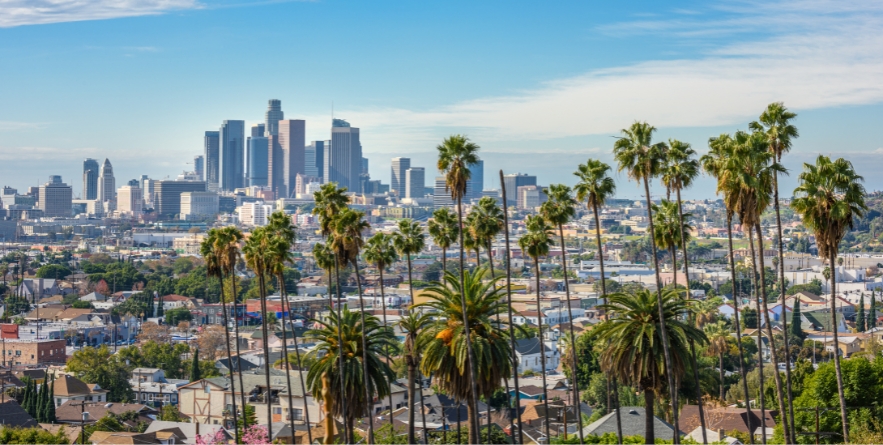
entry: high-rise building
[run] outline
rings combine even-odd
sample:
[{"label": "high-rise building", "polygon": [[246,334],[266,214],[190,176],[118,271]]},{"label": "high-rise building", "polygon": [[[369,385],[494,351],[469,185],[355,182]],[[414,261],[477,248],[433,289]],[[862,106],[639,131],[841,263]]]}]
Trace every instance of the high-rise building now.
[{"label": "high-rise building", "polygon": [[198,175],[200,180],[205,180],[204,173],[204,161],[205,159],[203,155],[198,155],[194,157],[194,172]]},{"label": "high-rise building", "polygon": [[405,198],[421,198],[424,196],[425,182],[425,169],[422,167],[411,167],[406,171],[405,180],[406,185]]},{"label": "high-rise building", "polygon": [[316,147],[317,142],[321,145],[321,141],[317,141],[313,141],[310,145],[306,146],[304,151],[305,161],[305,175],[316,177],[319,177],[319,171],[322,170],[318,167],[316,162],[317,146]]},{"label": "high-rise building", "polygon": [[222,125],[219,132],[219,175],[218,180],[219,186],[219,190],[232,192],[237,188],[241,188],[245,186],[244,181],[244,164],[245,122],[241,120],[225,120]]},{"label": "high-rise building", "polygon": [[107,157],[100,169],[100,173],[98,179],[97,200],[104,202],[113,202],[115,198],[115,193],[116,189],[115,184],[115,180],[112,165]]},{"label": "high-rise building", "polygon": [[398,198],[402,198],[406,197],[406,172],[411,166],[411,158],[397,157],[392,159],[391,170],[391,174],[390,191],[396,194]]},{"label": "high-rise building", "polygon": [[62,182],[62,177],[57,175],[51,175],[47,183],[39,187],[38,196],[37,208],[43,211],[43,216],[48,217],[70,217],[72,214],[72,187]]},{"label": "high-rise building", "polygon": [[261,136],[274,136],[278,134],[278,122],[284,119],[284,114],[281,108],[281,100],[275,99],[269,99],[268,108],[265,115],[265,134],[261,134]]},{"label": "high-rise building", "polygon": [[525,186],[536,186],[536,176],[518,173],[514,174],[510,174],[504,175],[504,182],[507,198],[507,205],[516,205],[518,200],[519,193],[518,192],[518,187]]},{"label": "high-rise building", "polygon": [[251,226],[263,226],[267,225],[269,217],[273,210],[273,206],[264,204],[259,202],[252,202],[250,203],[246,203],[239,207],[239,222],[244,225]]},{"label": "high-rise building", "polygon": [[361,160],[362,159],[358,128],[351,127],[349,123],[341,119],[333,119],[330,144],[326,147],[324,181],[337,183],[341,187],[346,187],[349,191],[358,192],[360,188]]},{"label": "high-rise building", "polygon": [[433,198],[433,204],[435,208],[444,207],[450,207],[455,206],[456,202],[451,197],[450,191],[446,189],[446,178],[443,176],[437,176],[435,180]]},{"label": "high-rise building", "polygon": [[100,167],[96,159],[87,158],[83,164],[83,194],[82,199],[89,200],[93,200],[97,199],[98,178]]},{"label": "high-rise building", "polygon": [[282,172],[284,187],[284,196],[277,195],[277,197],[288,197],[293,193],[295,188],[297,175],[305,173],[305,120],[280,120],[278,123],[278,142],[282,151],[283,167]]},{"label": "high-rise building", "polygon": [[251,136],[247,139],[246,170],[246,178],[248,186],[266,186],[268,181],[269,143],[268,138],[264,136],[265,132],[263,123],[251,127]]},{"label": "high-rise building", "polygon": [[[541,205],[546,201],[546,196],[542,187],[534,185],[528,185],[524,186],[517,187],[517,207],[520,209],[531,210],[535,209]],[[507,199],[508,197],[508,189],[507,191]]]},{"label": "high-rise building", "polygon": [[203,181],[185,181],[162,180],[158,181],[154,181],[155,195],[154,205],[156,210],[156,214],[165,217],[173,217],[181,212],[181,194],[187,192],[202,192],[206,191],[206,183]]},{"label": "high-rise building", "polygon": [[360,173],[364,175],[369,175],[369,159],[365,157],[361,157],[361,171]]},{"label": "high-rise building", "polygon": [[296,195],[306,193],[306,188],[309,184],[314,183],[321,183],[318,177],[307,175],[298,174],[296,177],[296,183],[295,188],[293,193]]},{"label": "high-rise building", "polygon": [[180,219],[185,220],[189,220],[202,219],[214,216],[219,213],[219,197],[217,193],[213,192],[183,192],[180,196]]},{"label": "high-rise building", "polygon": [[127,185],[119,188],[117,192],[117,212],[134,216],[139,216],[143,210],[143,196],[142,189],[138,186]]},{"label": "high-rise building", "polygon": [[209,190],[217,191],[219,187],[220,143],[220,131],[206,131],[204,138],[204,148],[205,170],[203,178],[207,182]]},{"label": "high-rise building", "polygon": [[470,179],[467,183],[467,195],[469,199],[480,199],[482,196],[482,192],[484,188],[484,160],[480,160],[476,163],[468,166],[471,174]]},{"label": "high-rise building", "polygon": [[135,187],[141,187],[141,181],[140,181],[137,179],[132,179],[128,181],[126,185],[127,185]]}]

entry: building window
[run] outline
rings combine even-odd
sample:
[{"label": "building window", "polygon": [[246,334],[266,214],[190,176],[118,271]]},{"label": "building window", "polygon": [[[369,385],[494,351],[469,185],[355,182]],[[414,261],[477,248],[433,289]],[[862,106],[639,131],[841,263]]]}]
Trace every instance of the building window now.
[{"label": "building window", "polygon": [[282,408],[280,407],[274,407],[273,410],[273,414],[277,414],[281,415],[282,413]]}]

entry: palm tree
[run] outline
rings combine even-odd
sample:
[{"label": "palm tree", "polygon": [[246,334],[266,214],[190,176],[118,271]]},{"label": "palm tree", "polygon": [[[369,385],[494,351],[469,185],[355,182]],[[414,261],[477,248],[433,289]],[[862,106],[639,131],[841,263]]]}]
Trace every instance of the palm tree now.
[{"label": "palm tree", "polygon": [[[541,205],[540,212],[546,221],[558,229],[559,238],[561,249],[561,257],[564,274],[564,280],[568,314],[570,341],[572,345],[576,345],[576,340],[573,327],[573,318],[570,297],[566,253],[566,247],[563,230],[563,226],[575,217],[575,209],[577,202],[572,195],[571,187],[561,184],[553,184],[545,190],[548,200]],[[578,385],[573,384],[573,406],[578,408],[580,401]],[[579,428],[580,442],[583,442],[582,426],[582,416],[577,416]],[[577,368],[577,355],[572,353],[572,358],[574,373]]]},{"label": "palm tree", "polygon": [[[692,228],[689,224],[683,223],[678,210],[678,205],[674,202],[663,199],[659,205],[653,204],[652,206],[654,222],[653,238],[657,246],[669,251],[672,258],[674,274],[673,284],[673,288],[677,289],[677,249],[683,242],[685,238],[689,239],[689,233]],[[692,215],[687,214],[688,217]]]},{"label": "palm tree", "polygon": [[[610,166],[598,160],[589,158],[585,164],[580,164],[574,174],[579,180],[574,189],[578,201],[586,201],[588,208],[592,210],[596,228],[595,232],[599,264],[603,303],[607,305],[606,276],[604,270],[604,258],[601,237],[601,228],[599,216],[600,209],[608,199],[614,195],[616,190],[615,181],[609,176]],[[619,396],[615,377],[612,382],[607,379],[607,406],[611,408],[611,382],[613,394]],[[621,413],[617,407],[616,412],[617,432],[618,442],[622,443]],[[605,312],[605,320],[609,318]]]},{"label": "palm tree", "polygon": [[421,226],[416,222],[410,219],[404,219],[399,221],[397,228],[397,232],[393,235],[393,244],[397,252],[406,259],[408,270],[409,291],[411,299],[411,304],[414,304],[414,299],[411,256],[419,253],[425,248],[425,234]]},{"label": "palm tree", "polygon": [[[285,275],[286,264],[293,262],[292,249],[296,239],[295,228],[290,217],[283,212],[279,211],[271,214],[267,228],[271,241],[268,256],[269,263],[268,267],[277,278],[281,299],[283,316],[282,325],[283,347],[283,359],[286,371],[286,379],[288,392],[289,426],[294,431],[293,399],[292,395],[289,356],[287,344],[286,325],[283,314],[288,313],[288,320],[294,329],[293,316],[287,296],[284,274]],[[312,433],[309,427],[310,423],[306,389],[296,332],[293,332],[293,339],[302,392],[304,396],[303,407],[307,429],[308,440],[312,444]]]},{"label": "palm tree", "polygon": [[540,270],[539,259],[543,256],[548,256],[550,244],[550,239],[553,235],[553,229],[541,215],[529,215],[526,220],[527,233],[517,241],[523,252],[533,258],[535,269],[536,300],[538,323],[538,338],[540,345],[543,391],[543,401],[546,414],[545,431],[546,437],[550,437],[548,398],[546,383],[546,357],[543,330],[543,316],[540,297]]},{"label": "palm tree", "polygon": [[[654,233],[654,225],[652,213],[652,202],[649,185],[649,181],[660,173],[665,147],[664,143],[652,144],[652,136],[656,129],[645,122],[635,122],[630,128],[621,130],[623,136],[617,140],[614,146],[614,156],[619,165],[619,171],[627,171],[629,176],[636,181],[643,182],[648,212],[648,227],[649,233]],[[660,276],[656,242],[651,235],[650,241],[656,280],[661,337],[666,365],[671,363],[671,356],[668,343],[669,337],[666,332],[666,320],[663,314],[662,283]],[[674,427],[673,444],[679,444],[679,430],[677,404],[677,390],[671,373],[667,373]]]},{"label": "palm tree", "polygon": [[[444,282],[428,288],[424,293],[427,301],[417,306],[434,310],[435,320],[420,335],[425,340],[420,368],[421,372],[426,375],[433,373],[439,387],[458,401],[466,401],[470,425],[477,425],[478,413],[472,390],[476,389],[479,395],[489,399],[512,372],[510,337],[507,329],[508,322],[500,321],[496,315],[506,311],[505,289],[496,286],[501,277],[490,279],[486,267],[463,273],[463,287],[458,276],[449,272],[445,273]],[[469,443],[480,443],[479,430],[469,427]],[[470,357],[475,365],[477,379],[467,370]],[[467,333],[465,327],[467,322],[473,329]]]},{"label": "palm tree", "polygon": [[[790,151],[793,139],[799,138],[799,133],[796,127],[791,122],[797,115],[786,108],[782,102],[776,102],[768,105],[757,121],[751,122],[748,127],[753,131],[761,132],[765,135],[769,151],[775,155],[776,162],[781,162],[782,155]],[[785,287],[784,254],[783,233],[780,209],[778,183],[778,173],[774,171],[773,180],[774,206],[776,215],[779,254],[778,259],[778,269],[781,303],[786,306]],[[792,396],[790,360],[786,360],[786,378],[789,407],[789,414],[791,429],[791,436],[796,437]],[[784,342],[786,351],[790,350],[787,323],[787,319],[782,316]]]},{"label": "palm tree", "polygon": [[730,334],[725,322],[721,321],[704,326],[704,332],[708,338],[709,344],[707,351],[708,355],[718,356],[719,360],[719,382],[720,380],[719,396],[721,400],[725,400],[724,381],[724,372],[723,365],[724,355],[729,353],[729,342]]},{"label": "palm tree", "polygon": [[[415,406],[417,398],[416,374],[420,361],[421,351],[425,346],[426,338],[419,334],[429,326],[432,321],[429,314],[421,313],[417,311],[410,311],[398,322],[399,326],[406,335],[404,346],[405,357],[408,369],[408,390],[410,406],[408,412],[409,417],[408,426],[408,444],[416,444],[416,433]],[[424,419],[423,434],[424,443],[428,443],[427,432]],[[422,388],[420,397],[422,409]]]},{"label": "palm tree", "polygon": [[432,218],[428,222],[428,231],[434,243],[442,249],[442,269],[447,271],[446,262],[446,254],[448,249],[457,241],[459,234],[459,226],[457,222],[456,216],[447,206],[434,210]]},{"label": "palm tree", "polygon": [[[862,217],[868,210],[864,200],[865,190],[862,184],[863,177],[857,174],[850,162],[841,158],[833,161],[827,156],[819,155],[815,164],[804,164],[804,171],[799,175],[800,184],[795,190],[791,206],[802,218],[803,224],[815,233],[820,256],[829,258],[831,266],[831,318],[836,321],[836,270],[833,266],[838,254],[839,245],[848,230],[853,229],[855,219]],[[833,334],[835,352],[834,357],[840,403],[844,442],[849,442],[845,400],[839,353],[838,332],[834,327]]]},{"label": "palm tree", "polygon": [[[690,310],[689,301],[681,298],[676,290],[669,289],[662,292],[661,300],[648,289],[641,289],[632,294],[618,293],[608,296],[609,303],[601,306],[606,311],[611,311],[612,317],[595,328],[596,335],[604,346],[599,358],[602,369],[618,378],[643,390],[645,405],[645,426],[644,443],[654,443],[655,439],[653,424],[654,400],[666,383],[683,374],[689,365],[690,357],[687,344],[691,340],[703,345],[707,339],[702,331],[681,320],[681,315]],[[665,344],[669,344],[670,362],[665,362]],[[661,317],[658,310],[661,301],[663,309]],[[667,329],[663,331],[662,324],[667,324]],[[668,335],[668,340],[664,341],[663,335]]]},{"label": "palm tree", "polygon": [[[468,181],[471,177],[470,166],[475,165],[479,160],[478,154],[479,146],[463,135],[453,135],[446,138],[437,148],[438,154],[437,169],[444,174],[446,191],[450,192],[451,198],[457,202],[457,212],[460,242],[460,289],[465,288],[465,250],[462,199],[466,194]],[[477,411],[478,395],[476,367],[474,364],[475,360],[475,353],[471,346],[471,340],[469,320],[467,316],[464,320],[465,337],[468,348],[468,366],[473,387],[471,389],[472,394],[471,401],[473,410]],[[479,423],[477,416],[471,420],[470,436],[478,440]],[[461,309],[466,314],[466,300],[460,300],[463,305]]]},{"label": "palm tree", "polygon": [[[369,224],[365,221],[363,212],[346,208],[336,214],[332,224],[333,235],[330,239],[331,248],[337,259],[338,267],[352,264],[355,273],[359,298],[361,320],[363,327],[365,324],[365,315],[366,307],[364,301],[358,262],[359,255],[364,245],[363,233],[370,228]],[[374,392],[369,379],[364,388],[369,417],[368,428],[368,436],[367,441],[369,445],[374,443],[373,415],[372,402]],[[368,356],[367,340],[363,335],[362,339],[363,367],[362,371],[366,376],[368,373]]]},{"label": "palm tree", "polygon": [[[230,338],[229,321],[225,297],[224,297],[223,274],[218,239],[221,231],[217,229],[210,229],[206,237],[201,244],[200,249],[200,253],[205,261],[208,276],[215,277],[220,281],[220,300],[224,322],[225,342],[227,359],[228,377],[232,388],[234,385],[232,357],[230,345]],[[232,399],[232,409],[233,425],[238,424],[238,414],[236,404],[235,389]],[[235,438],[237,443],[239,443],[239,430],[235,429]]]},{"label": "palm tree", "polygon": [[[733,218],[737,211],[740,187],[737,179],[739,174],[736,170],[735,165],[729,162],[736,145],[732,137],[726,133],[709,140],[710,152],[700,158],[703,170],[717,179],[716,193],[724,196],[723,202],[726,208],[727,228],[730,272],[733,285],[733,298],[735,309],[734,313],[735,325],[739,355],[739,365],[743,394],[748,394],[747,375],[745,368],[745,355],[742,340],[742,331],[739,318],[741,297],[736,291],[737,280],[733,240]],[[750,404],[746,401],[746,419],[752,419]],[[765,417],[761,416],[761,421],[765,438]],[[749,421],[749,428],[753,431],[755,426]],[[753,444],[753,435],[748,438]]]},{"label": "palm tree", "polygon": [[[395,343],[394,332],[382,326],[375,316],[354,313],[344,306],[340,318],[334,311],[330,311],[327,321],[314,319],[310,321],[320,327],[306,332],[304,337],[317,342],[315,349],[308,354],[312,361],[307,376],[307,382],[311,393],[324,402],[326,436],[324,444],[334,444],[334,417],[342,417],[347,426],[345,431],[352,431],[357,414],[367,411],[371,402],[363,388],[370,387],[376,388],[378,397],[385,397],[390,390],[390,383],[396,376],[390,367],[382,358],[384,351]],[[343,410],[344,402],[351,408]],[[344,442],[349,444],[351,439],[344,438]],[[365,318],[364,325],[359,318]],[[342,360],[343,367],[338,366]]]},{"label": "palm tree", "polygon": [[477,204],[472,209],[467,220],[468,230],[475,242],[477,246],[485,248],[492,278],[494,277],[494,273],[492,252],[492,244],[495,237],[499,234],[503,227],[503,220],[502,211],[498,205],[496,199],[489,197],[482,197]]},{"label": "palm tree", "polygon": [[[223,273],[231,283],[231,292],[230,299],[233,305],[232,314],[235,340],[234,344],[237,358],[236,363],[240,391],[241,405],[244,411],[246,404],[246,395],[244,391],[241,363],[239,328],[238,316],[239,308],[237,295],[235,270],[240,254],[240,244],[244,237],[240,230],[232,226],[228,226],[218,230],[215,246],[219,259],[219,264]],[[243,428],[248,428],[248,420],[243,415]],[[230,385],[236,389],[232,380]],[[235,389],[232,396],[235,397]]]},{"label": "palm tree", "polygon": [[[511,264],[510,243],[508,217],[507,190],[506,192],[503,170],[499,171],[501,187],[503,211],[502,213],[503,219],[503,226],[505,241],[506,275],[506,304],[509,321],[513,318],[511,291]],[[513,443],[524,443],[523,429],[523,425],[520,408],[520,389],[517,368],[518,359],[516,353],[515,335],[514,331],[513,324],[509,322],[508,329],[510,340],[511,363],[513,364],[513,378],[515,394],[515,415],[517,416],[518,432],[518,439],[515,439],[515,421],[510,415],[510,428],[513,434]],[[510,402],[510,409],[513,404]]]},{"label": "palm tree", "polygon": [[263,337],[262,345],[265,362],[265,374],[266,392],[264,396],[267,407],[267,419],[268,437],[272,437],[272,389],[270,380],[269,341],[267,298],[266,276],[271,273],[270,264],[271,238],[266,227],[261,227],[252,231],[243,249],[246,264],[255,274],[258,281],[262,318],[261,329]]},{"label": "palm tree", "polygon": [[[387,319],[384,288],[384,270],[393,264],[399,259],[393,243],[394,237],[388,234],[379,232],[367,240],[363,254],[366,262],[374,265],[378,269],[380,280],[380,287],[384,326],[388,326]],[[392,413],[394,409],[391,392],[389,395],[390,417],[389,415],[391,428],[394,432],[394,425]],[[383,352],[389,357],[389,349]]]}]

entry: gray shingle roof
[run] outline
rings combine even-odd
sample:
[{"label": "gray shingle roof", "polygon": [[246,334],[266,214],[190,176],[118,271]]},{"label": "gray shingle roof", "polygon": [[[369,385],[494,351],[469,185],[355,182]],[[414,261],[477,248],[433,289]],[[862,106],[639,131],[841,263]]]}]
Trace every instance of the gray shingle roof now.
[{"label": "gray shingle roof", "polygon": [[[540,345],[542,344],[538,338],[529,338],[527,339],[523,339],[517,340],[515,346],[516,352],[520,355],[525,355],[540,354]],[[546,352],[552,352],[547,346],[543,345]]]},{"label": "gray shingle roof", "polygon": [[[622,432],[624,436],[644,435],[645,409],[642,407],[621,407],[621,416]],[[616,425],[615,410],[583,428],[584,435],[590,434],[601,435],[610,432],[615,434],[617,431]],[[654,430],[656,438],[670,439],[674,430],[673,426],[655,416],[654,417]]]}]

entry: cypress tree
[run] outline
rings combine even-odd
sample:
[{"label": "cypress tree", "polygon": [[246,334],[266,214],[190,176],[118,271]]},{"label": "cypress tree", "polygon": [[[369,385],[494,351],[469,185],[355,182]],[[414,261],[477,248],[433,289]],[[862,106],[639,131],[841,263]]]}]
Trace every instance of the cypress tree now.
[{"label": "cypress tree", "polygon": [[876,327],[876,321],[877,317],[876,313],[875,296],[875,292],[872,288],[871,296],[871,300],[867,320],[866,326],[868,329],[872,329]]},{"label": "cypress tree", "polygon": [[793,305],[792,318],[791,322],[788,327],[791,338],[803,340],[804,339],[803,332],[801,326],[801,303],[799,297],[795,297]]},{"label": "cypress tree", "polygon": [[25,408],[26,412],[33,417],[35,415],[36,397],[37,397],[36,390],[36,382],[33,380],[29,380],[28,384],[28,388],[27,407]]},{"label": "cypress tree", "polygon": [[25,411],[28,411],[29,397],[30,399],[31,391],[30,393],[31,387],[31,381],[32,380],[28,379],[24,390],[21,406]]},{"label": "cypress tree", "polygon": [[48,394],[49,398],[49,402],[47,405],[47,410],[45,422],[48,423],[54,423],[56,420],[56,409],[54,401],[54,377],[53,377]]},{"label": "cypress tree", "polygon": [[196,381],[201,379],[201,374],[199,364],[199,348],[197,347],[193,354],[193,358],[191,366],[190,377],[190,382]]},{"label": "cypress tree", "polygon": [[40,384],[38,393],[37,391],[36,402],[34,408],[34,412],[31,416],[38,422],[42,423],[43,421],[42,416],[45,403],[44,400],[46,392],[47,391],[45,387],[46,383],[46,377],[44,377],[44,381]]},{"label": "cypress tree", "polygon": [[864,306],[864,293],[860,294],[860,299],[857,312],[856,321],[856,328],[857,332],[864,332],[866,329],[866,322]]}]

